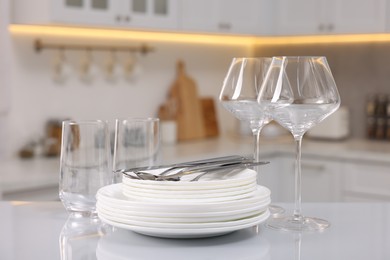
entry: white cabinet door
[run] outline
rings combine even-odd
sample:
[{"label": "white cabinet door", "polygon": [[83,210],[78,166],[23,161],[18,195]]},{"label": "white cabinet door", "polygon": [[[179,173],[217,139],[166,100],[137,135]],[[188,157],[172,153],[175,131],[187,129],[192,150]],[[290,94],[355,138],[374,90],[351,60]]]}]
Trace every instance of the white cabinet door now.
[{"label": "white cabinet door", "polygon": [[69,24],[81,26],[115,27],[134,28],[178,29],[178,0],[57,0],[53,1],[49,0],[41,0],[36,2],[25,0],[15,0],[14,5],[14,22],[18,23],[41,24]]},{"label": "white cabinet door", "polygon": [[324,201],[339,201],[341,196],[340,179],[340,171],[341,167],[339,162],[332,160],[308,158],[302,160],[302,197],[303,201],[307,202]]},{"label": "white cabinet door", "polygon": [[[178,29],[178,4],[177,0],[119,0],[122,1],[122,5],[117,11],[117,24],[121,26],[128,27],[153,28],[160,29]],[[118,0],[110,0],[113,1],[120,1]]]},{"label": "white cabinet door", "polygon": [[260,25],[261,26],[259,18],[262,16],[262,1],[254,0],[218,0],[218,7],[216,16],[219,17],[217,24],[218,31],[222,32],[242,34],[254,34],[258,33]]},{"label": "white cabinet door", "polygon": [[216,24],[218,20],[216,14],[218,7],[218,1],[214,0],[180,0],[180,19],[179,21],[180,25],[180,29],[190,32],[192,31],[203,32],[213,32],[217,31]]},{"label": "white cabinet door", "polygon": [[272,4],[270,0],[196,0],[182,0],[180,11],[181,16],[180,21],[180,29],[187,31],[214,32],[230,34],[259,34],[270,31],[270,18],[272,17],[271,10]]},{"label": "white cabinet door", "polygon": [[103,0],[58,0],[56,1],[51,1],[51,8],[50,15],[52,22],[65,23],[84,25],[115,26],[115,19],[118,8],[118,3],[121,1]]},{"label": "white cabinet door", "polygon": [[371,1],[359,0],[277,0],[276,15],[277,19],[275,19],[277,34],[282,35],[326,34],[345,33],[371,33],[384,32],[386,27],[386,0],[375,0]]},{"label": "white cabinet door", "polygon": [[320,22],[323,18],[322,19],[323,8],[321,0],[277,0],[276,11],[275,25],[276,29],[276,33],[280,35],[291,35],[312,34],[317,33],[323,28],[320,28]]},{"label": "white cabinet door", "polygon": [[358,161],[354,162],[343,163],[343,180],[344,178],[343,195],[345,201],[390,201],[390,163],[379,163],[371,162]]},{"label": "white cabinet door", "polygon": [[262,158],[262,160],[271,162],[269,164],[263,165],[259,167],[258,178],[258,184],[266,187],[271,190],[271,200],[274,202],[282,202],[286,201],[284,194],[284,188],[289,184],[285,184],[285,180],[282,172],[281,167],[284,161],[282,157],[278,156],[273,156],[267,157]]},{"label": "white cabinet door", "polygon": [[[302,202],[320,202],[339,201],[341,196],[340,179],[340,163],[336,161],[323,159],[311,158],[303,158],[302,163]],[[267,181],[272,184],[271,190],[278,201],[287,202],[293,202],[295,195],[295,159],[291,156],[280,156],[276,159],[275,163],[279,165],[277,172],[271,173],[274,178],[273,182]]]},{"label": "white cabinet door", "polygon": [[329,25],[335,33],[373,33],[384,32],[386,28],[386,0],[372,0],[368,1],[362,0],[333,0],[332,8],[331,12],[327,13]]}]

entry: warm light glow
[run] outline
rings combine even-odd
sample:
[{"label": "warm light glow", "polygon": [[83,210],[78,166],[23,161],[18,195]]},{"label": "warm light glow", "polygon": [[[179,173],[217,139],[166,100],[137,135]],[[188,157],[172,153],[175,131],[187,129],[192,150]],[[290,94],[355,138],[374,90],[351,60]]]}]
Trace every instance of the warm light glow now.
[{"label": "warm light glow", "polygon": [[70,27],[48,26],[22,25],[16,25],[14,24],[9,27],[10,32],[14,34],[24,34],[42,37],[46,36],[90,38],[100,38],[114,40],[138,40],[147,41],[170,42],[208,44],[242,45],[251,45],[255,43],[255,37],[245,36],[212,35],[202,34],[175,33],[161,32],[137,31],[110,29],[105,29]]},{"label": "warm light glow", "polygon": [[10,201],[10,204],[14,206],[21,206],[31,204],[31,202],[23,201]]},{"label": "warm light glow", "polygon": [[304,36],[256,36],[201,34],[183,33],[161,32],[141,31],[114,29],[86,28],[74,27],[52,26],[24,25],[18,25],[14,24],[9,27],[10,32],[14,34],[24,34],[42,37],[46,36],[51,37],[55,36],[62,37],[97,38],[119,40],[139,40],[146,41],[171,42],[201,44],[239,45],[249,46],[258,45],[275,45],[333,43],[350,43],[385,42],[390,42],[390,34],[372,34],[350,35],[326,35]]},{"label": "warm light glow", "polygon": [[357,34],[353,35],[324,35],[302,36],[294,36],[272,37],[260,37],[256,39],[256,45],[283,45],[306,44],[313,44],[330,43],[334,44],[343,43],[358,43],[381,42],[390,42],[390,34]]}]

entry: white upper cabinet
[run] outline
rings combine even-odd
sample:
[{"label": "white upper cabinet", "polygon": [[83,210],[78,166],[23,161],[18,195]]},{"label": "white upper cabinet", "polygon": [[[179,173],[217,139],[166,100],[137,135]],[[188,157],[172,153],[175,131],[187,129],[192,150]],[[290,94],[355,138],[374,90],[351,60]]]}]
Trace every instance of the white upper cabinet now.
[{"label": "white upper cabinet", "polygon": [[293,35],[316,34],[329,34],[352,33],[371,33],[384,32],[386,24],[386,0],[373,0],[369,1],[363,0],[277,0],[276,5],[276,12],[274,20],[276,28],[275,32],[279,35]]},{"label": "white upper cabinet", "polygon": [[266,34],[271,31],[270,22],[271,13],[270,10],[272,3],[268,0],[195,0],[181,0],[180,15],[180,28],[185,31],[190,31],[241,34]]},{"label": "white upper cabinet", "polygon": [[116,27],[131,27],[161,29],[177,29],[178,25],[178,17],[177,0],[54,0],[56,1],[46,0],[33,1],[25,0],[14,0],[14,23],[24,23],[41,24],[48,23],[86,25]]},{"label": "white upper cabinet", "polygon": [[[146,28],[167,29],[178,29],[178,5],[177,0],[122,0],[122,4],[119,8],[116,18],[117,23],[127,26],[132,24],[142,27]],[[116,0],[110,0],[113,2],[120,1]]]},{"label": "white upper cabinet", "polygon": [[390,4],[386,5],[389,0],[248,0],[33,0],[12,0],[13,10],[13,22],[28,24],[55,24],[85,26],[129,28],[164,30],[229,34],[260,35],[300,35],[323,34],[361,33],[375,33],[386,32],[386,23],[390,24]]},{"label": "white upper cabinet", "polygon": [[341,1],[333,0],[333,6],[332,11],[329,15],[334,24],[334,28],[335,32],[340,33],[376,33],[385,32],[386,26],[386,18],[387,14],[386,9],[386,0],[372,0],[368,1],[364,0],[343,0]]}]

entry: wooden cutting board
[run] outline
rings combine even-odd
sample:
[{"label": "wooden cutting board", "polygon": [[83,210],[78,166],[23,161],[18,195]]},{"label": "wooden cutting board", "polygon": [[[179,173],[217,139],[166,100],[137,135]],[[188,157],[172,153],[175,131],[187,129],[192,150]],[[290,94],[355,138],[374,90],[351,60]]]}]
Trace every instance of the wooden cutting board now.
[{"label": "wooden cutting board", "polygon": [[177,123],[178,139],[180,141],[204,138],[205,136],[205,132],[204,121],[201,102],[199,98],[196,82],[186,74],[184,63],[180,60],[177,64],[177,75],[171,87],[170,92],[169,99],[173,99],[173,103],[175,103],[176,108],[175,119]]},{"label": "wooden cutting board", "polygon": [[207,137],[217,137],[219,134],[219,128],[216,113],[215,103],[213,98],[211,97],[202,97],[201,100],[203,116],[204,121],[205,135]]}]

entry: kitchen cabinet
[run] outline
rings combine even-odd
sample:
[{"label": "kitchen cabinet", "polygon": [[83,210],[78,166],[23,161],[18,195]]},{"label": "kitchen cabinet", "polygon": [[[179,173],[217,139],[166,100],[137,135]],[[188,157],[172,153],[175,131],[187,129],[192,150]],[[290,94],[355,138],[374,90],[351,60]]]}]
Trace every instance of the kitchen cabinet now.
[{"label": "kitchen cabinet", "polygon": [[171,29],[177,29],[178,17],[177,0],[60,0],[56,1],[44,0],[39,1],[15,0],[13,8],[14,14],[14,23],[41,24],[66,24],[85,26],[111,27],[134,28]]},{"label": "kitchen cabinet", "polygon": [[279,35],[294,35],[317,34],[330,34],[353,33],[375,33],[384,32],[386,28],[386,0],[374,0],[370,1],[360,0],[277,0],[276,5],[275,24],[276,27],[275,32]]},{"label": "kitchen cabinet", "polygon": [[12,200],[21,201],[25,200],[34,201],[57,201],[59,200],[58,191],[59,190],[58,185],[53,185],[51,186],[41,187],[37,188],[22,190],[10,191],[2,193],[2,195],[0,192],[0,199],[3,200]]},{"label": "kitchen cabinet", "polygon": [[369,161],[365,161],[352,161],[343,163],[342,173],[344,185],[343,193],[344,201],[386,201],[390,200],[390,163],[376,163]]},{"label": "kitchen cabinet", "polygon": [[[304,157],[302,160],[302,201],[307,202],[320,202],[339,201],[341,200],[340,173],[341,166],[339,162],[327,159],[314,157]],[[295,158],[291,155],[282,155],[277,157],[271,163],[278,166],[273,172],[269,172],[269,178],[274,178],[273,182],[268,180],[267,183],[272,191],[277,191],[272,198],[272,200],[280,202],[291,202],[294,200],[295,188]]]},{"label": "kitchen cabinet", "polygon": [[272,5],[272,1],[268,0],[199,0],[195,1],[191,0],[182,0],[180,10],[180,29],[184,31],[211,32],[215,33],[252,34],[268,34],[271,30],[270,17],[272,16],[271,11]]},{"label": "kitchen cabinet", "polygon": [[[340,171],[342,165],[337,161],[314,157],[306,157],[302,159],[302,201],[307,202],[312,202],[341,201]],[[270,157],[265,157],[264,160],[271,161],[269,165],[262,166],[260,169],[259,184],[266,186],[272,190],[271,199],[277,202],[293,202],[295,191],[295,159],[292,154],[281,154]]]}]

